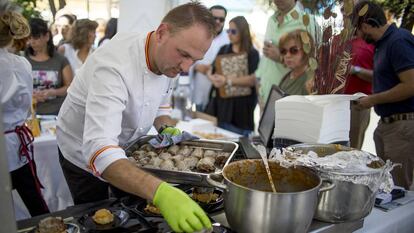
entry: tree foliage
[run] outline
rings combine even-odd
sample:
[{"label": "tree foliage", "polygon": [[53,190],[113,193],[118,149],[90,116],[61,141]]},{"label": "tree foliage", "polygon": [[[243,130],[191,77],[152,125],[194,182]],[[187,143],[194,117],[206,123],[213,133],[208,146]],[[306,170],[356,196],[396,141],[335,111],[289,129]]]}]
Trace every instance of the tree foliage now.
[{"label": "tree foliage", "polygon": [[384,9],[388,10],[392,13],[393,13],[395,18],[401,18],[401,27],[406,29],[410,31],[413,29],[414,21],[414,0],[377,0],[378,3],[384,7]]},{"label": "tree foliage", "polygon": [[[396,19],[401,19],[401,27],[406,29],[410,31],[413,29],[414,23],[414,0],[372,0],[381,5],[384,10],[388,10],[389,12],[393,13]],[[336,3],[343,3],[344,0],[299,0],[302,4],[310,13],[317,14],[321,14],[327,7],[331,7]],[[264,5],[264,4],[268,4],[272,2],[272,0],[257,0],[257,3]]]},{"label": "tree foliage", "polygon": [[40,13],[36,8],[36,0],[12,0],[12,2],[19,6],[21,8],[22,12],[21,12],[24,17],[29,20],[31,18],[38,18],[40,17]]}]

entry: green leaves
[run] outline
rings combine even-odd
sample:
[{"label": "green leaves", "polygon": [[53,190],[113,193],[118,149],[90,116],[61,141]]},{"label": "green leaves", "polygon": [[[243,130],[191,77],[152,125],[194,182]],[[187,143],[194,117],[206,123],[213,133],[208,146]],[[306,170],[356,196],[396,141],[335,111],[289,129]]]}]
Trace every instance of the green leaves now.
[{"label": "green leaves", "polygon": [[34,18],[40,18],[40,13],[36,8],[36,0],[13,0],[11,1],[20,7],[21,7],[22,11],[23,12],[21,12],[24,17],[29,20],[29,19]]}]

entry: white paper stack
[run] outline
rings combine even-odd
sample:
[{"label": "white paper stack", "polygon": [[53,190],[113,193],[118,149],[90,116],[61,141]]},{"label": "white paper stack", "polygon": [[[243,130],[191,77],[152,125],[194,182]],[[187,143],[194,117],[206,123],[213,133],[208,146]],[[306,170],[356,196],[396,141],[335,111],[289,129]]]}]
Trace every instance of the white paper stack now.
[{"label": "white paper stack", "polygon": [[275,121],[274,138],[281,138],[290,139],[306,143],[329,143],[341,141],[349,141],[350,117],[350,101],[361,97],[361,94],[353,95],[312,95],[304,96],[294,95],[285,97],[275,102]]}]

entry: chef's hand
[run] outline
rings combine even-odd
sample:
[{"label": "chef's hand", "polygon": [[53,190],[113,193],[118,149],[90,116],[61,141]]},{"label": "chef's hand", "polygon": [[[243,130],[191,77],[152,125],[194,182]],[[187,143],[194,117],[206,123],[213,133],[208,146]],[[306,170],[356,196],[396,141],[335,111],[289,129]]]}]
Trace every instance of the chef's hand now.
[{"label": "chef's hand", "polygon": [[189,232],[200,231],[204,228],[211,229],[212,227],[211,223],[209,219],[202,209],[185,193],[181,190],[171,186],[165,182],[164,182],[159,185],[154,197],[153,203],[160,209],[161,213],[167,222],[174,232]]},{"label": "chef's hand", "polygon": [[181,133],[181,131],[177,128],[170,126],[168,126],[163,129],[162,130],[160,134],[164,135],[175,136],[180,135]]}]

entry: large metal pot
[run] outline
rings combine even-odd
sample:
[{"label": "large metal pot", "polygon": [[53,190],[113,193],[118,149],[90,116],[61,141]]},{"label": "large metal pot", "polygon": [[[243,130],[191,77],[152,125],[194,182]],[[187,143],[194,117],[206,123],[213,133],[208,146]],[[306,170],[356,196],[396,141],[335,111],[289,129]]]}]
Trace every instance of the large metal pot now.
[{"label": "large metal pot", "polygon": [[[376,169],[371,171],[357,172],[341,172],[322,169],[318,169],[317,172],[320,177],[324,178],[328,178],[334,182],[335,188],[326,192],[322,193],[319,197],[316,213],[314,218],[322,221],[334,223],[350,221],[355,221],[363,218],[369,214],[374,206],[377,190],[371,188],[366,185],[352,182],[349,180],[376,179],[380,180],[384,170],[380,169]],[[345,151],[354,150],[353,148],[332,144],[297,144],[287,148],[288,150],[301,151],[305,154],[312,150],[320,156],[324,156],[331,155],[339,151]],[[381,159],[377,166],[383,166],[384,163]]]},{"label": "large metal pot", "polygon": [[[284,168],[280,166],[275,162],[269,162],[271,173],[278,193],[273,193],[262,161],[257,159],[250,160],[242,160],[228,164],[223,170],[222,174],[211,174],[207,177],[207,181],[212,185],[224,189],[224,206],[227,219],[232,229],[240,233],[262,233],[285,232],[289,233],[300,232],[306,232],[311,223],[317,204],[318,193],[332,189],[334,186],[332,182],[326,181],[331,185],[321,188],[322,181],[317,174],[310,169],[304,167],[288,168]],[[224,178],[224,184],[216,180],[219,178]]]}]

